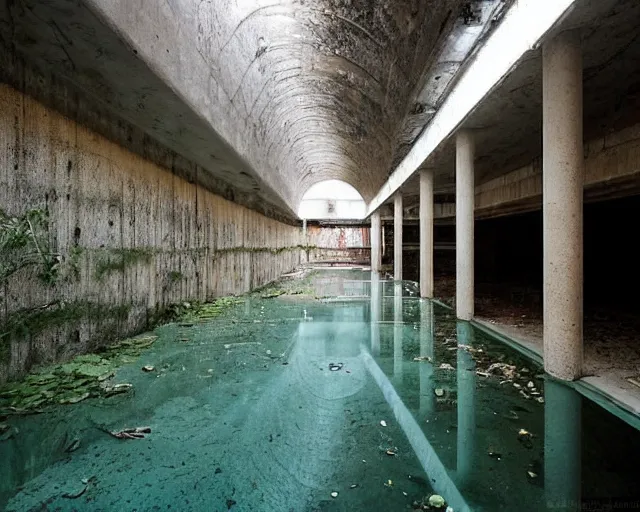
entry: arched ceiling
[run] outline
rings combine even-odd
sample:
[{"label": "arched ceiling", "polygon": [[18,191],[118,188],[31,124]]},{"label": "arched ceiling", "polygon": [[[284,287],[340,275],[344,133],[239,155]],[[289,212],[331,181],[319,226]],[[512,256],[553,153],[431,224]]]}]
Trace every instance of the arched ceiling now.
[{"label": "arched ceiling", "polygon": [[[197,2],[198,44],[210,63],[221,94],[227,96],[237,114],[232,128],[245,135],[243,147],[236,148],[258,172],[279,173],[289,190],[279,191],[293,207],[312,184],[329,179],[339,179],[353,185],[367,201],[375,194],[410,141],[402,140],[403,125],[415,110],[414,100],[437,47],[443,41],[461,11],[460,0],[304,0],[286,1],[264,0],[218,0]],[[176,9],[184,9],[185,0],[171,0]]]},{"label": "arched ceiling", "polygon": [[[409,148],[438,105],[429,98],[442,94],[460,64],[457,30],[485,8],[498,4],[500,0],[207,0],[59,0],[15,2],[0,0],[0,49],[0,62],[12,63],[4,78],[121,144],[176,171],[180,165],[182,174],[236,201],[262,211],[292,217],[305,191],[316,182],[337,178],[355,187],[367,201],[371,199]],[[26,80],[13,55],[19,55],[38,78]],[[38,83],[60,84],[55,95]],[[447,45],[456,52],[441,53]],[[491,20],[484,13],[476,19]],[[483,23],[474,29],[480,35]],[[148,141],[158,143],[151,150]]]}]

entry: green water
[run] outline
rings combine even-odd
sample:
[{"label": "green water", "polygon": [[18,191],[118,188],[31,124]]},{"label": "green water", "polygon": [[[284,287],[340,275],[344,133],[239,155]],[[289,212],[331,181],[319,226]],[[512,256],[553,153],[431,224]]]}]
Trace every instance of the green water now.
[{"label": "green water", "polygon": [[[441,494],[454,511],[613,510],[615,502],[629,510],[640,509],[639,432],[567,387],[545,378],[539,367],[464,323],[457,323],[449,311],[417,297],[414,283],[381,282],[367,272],[350,270],[318,273],[311,284],[321,301],[294,295],[265,299],[251,297],[213,321],[191,325],[170,324],[156,329],[159,338],[136,363],[120,368],[117,381],[133,383],[133,393],[56,407],[43,414],[8,419],[16,435],[0,444],[0,507],[10,511],[50,510],[131,511],[177,510],[182,511],[409,511],[433,493]],[[125,427],[150,426],[152,431],[144,439],[118,440],[96,426],[118,431]],[[515,368],[513,376],[496,369],[485,375],[494,362]],[[140,371],[145,364],[156,367],[152,373]]]}]

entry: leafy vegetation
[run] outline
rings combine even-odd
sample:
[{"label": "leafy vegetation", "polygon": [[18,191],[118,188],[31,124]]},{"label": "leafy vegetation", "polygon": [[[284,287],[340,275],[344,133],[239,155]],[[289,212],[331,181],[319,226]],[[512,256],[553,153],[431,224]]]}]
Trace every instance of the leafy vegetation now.
[{"label": "leafy vegetation", "polygon": [[110,273],[118,271],[122,272],[128,267],[141,262],[146,263],[150,263],[153,255],[153,250],[148,248],[131,248],[129,249],[110,249],[107,257],[96,264],[95,273],[97,279],[101,280]]},{"label": "leafy vegetation", "polygon": [[44,407],[56,404],[74,404],[91,397],[107,397],[126,392],[131,389],[130,383],[114,384],[112,380],[116,369],[123,364],[134,362],[144,349],[148,348],[158,338],[154,336],[142,336],[124,340],[109,347],[102,354],[93,354],[81,355],[64,364],[46,367],[27,376],[24,380],[11,383],[0,389],[0,414],[24,414],[41,411]]},{"label": "leafy vegetation", "polygon": [[60,259],[59,255],[50,249],[48,230],[48,213],[41,209],[31,209],[21,216],[10,216],[0,209],[0,283],[6,282],[9,277],[21,269],[28,267],[39,267],[38,277],[46,284],[53,285],[58,279]]}]

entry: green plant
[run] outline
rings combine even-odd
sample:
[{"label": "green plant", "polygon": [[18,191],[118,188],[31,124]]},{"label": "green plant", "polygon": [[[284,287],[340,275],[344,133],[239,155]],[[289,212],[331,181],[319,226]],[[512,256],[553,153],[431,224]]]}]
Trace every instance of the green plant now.
[{"label": "green plant", "polygon": [[115,249],[109,250],[108,256],[96,264],[95,273],[97,279],[101,280],[107,275],[113,272],[118,271],[122,272],[128,267],[141,262],[146,263],[150,263],[153,255],[153,250],[148,248],[131,248],[129,249]]},{"label": "green plant", "polygon": [[49,245],[48,224],[48,214],[46,210],[38,209],[31,209],[19,217],[7,215],[4,211],[0,210],[0,282],[6,282],[8,278],[22,268],[33,266],[40,267],[38,277],[46,284],[53,285],[58,279],[60,259],[59,255],[51,250]]}]

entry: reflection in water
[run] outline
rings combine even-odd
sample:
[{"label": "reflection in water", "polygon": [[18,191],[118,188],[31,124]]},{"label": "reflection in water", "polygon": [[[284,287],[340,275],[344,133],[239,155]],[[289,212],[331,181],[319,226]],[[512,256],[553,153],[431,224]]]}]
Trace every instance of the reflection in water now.
[{"label": "reflection in water", "polygon": [[382,296],[381,292],[382,286],[380,279],[380,275],[378,273],[372,272],[371,277],[371,322],[370,326],[371,338],[371,351],[374,356],[379,356],[380,352],[380,327]]},{"label": "reflection in water", "polygon": [[399,281],[394,283],[394,300],[393,304],[394,318],[394,329],[393,333],[394,353],[394,377],[397,383],[401,383],[403,378],[403,309],[402,282]]},{"label": "reflection in water", "polygon": [[423,362],[419,365],[420,379],[419,377],[420,387],[419,412],[421,416],[434,414],[435,409],[435,399],[433,381],[434,365],[436,364],[434,346],[434,318],[433,303],[429,300],[420,300],[420,358],[429,358],[429,362]]},{"label": "reflection in water", "polygon": [[457,467],[458,483],[462,486],[468,484],[472,474],[476,427],[475,422],[475,389],[476,383],[475,362],[470,352],[459,346],[473,346],[474,329],[468,321],[458,321],[456,325],[458,343],[459,347],[457,351],[457,417],[458,421],[457,436]]},{"label": "reflection in water", "polygon": [[361,349],[361,356],[367,370],[382,392],[397,421],[414,451],[430,481],[434,490],[439,494],[447,497],[447,501],[456,512],[465,512],[471,510],[448,473],[446,468],[427,439],[423,431],[408,408],[404,403],[388,378],[363,345]]},{"label": "reflection in water", "polygon": [[544,466],[545,476],[544,480],[546,504],[549,509],[568,512],[581,509],[581,419],[582,403],[580,394],[570,387],[549,378],[545,382],[545,408]]}]

